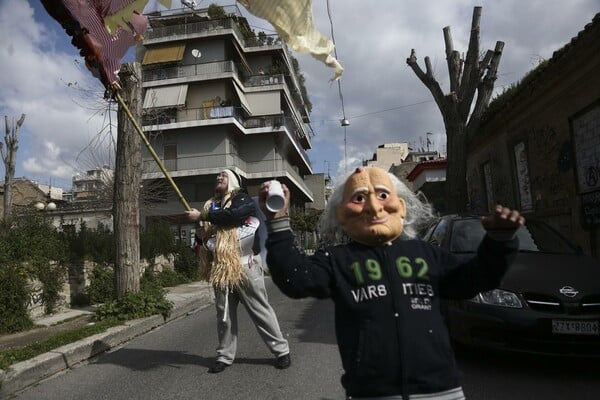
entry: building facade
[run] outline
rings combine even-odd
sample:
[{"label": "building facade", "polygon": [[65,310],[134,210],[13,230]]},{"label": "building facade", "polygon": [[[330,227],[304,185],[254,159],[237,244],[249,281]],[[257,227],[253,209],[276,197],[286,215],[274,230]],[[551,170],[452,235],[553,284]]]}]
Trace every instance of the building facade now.
[{"label": "building facade", "polygon": [[389,171],[392,165],[397,165],[405,160],[409,153],[409,148],[408,143],[387,143],[378,146],[375,153],[373,155],[372,159],[363,161],[363,166],[373,166],[381,168],[387,171]]},{"label": "building facade", "polygon": [[527,217],[544,219],[588,253],[598,257],[600,242],[600,97],[600,13],[583,30],[566,45],[522,79],[520,83],[492,102],[486,114],[478,136],[471,143],[468,153],[467,178],[470,209],[475,212],[488,212],[496,202],[520,209]]},{"label": "building facade", "polygon": [[[263,180],[277,179],[286,184],[298,205],[314,201],[313,194],[305,180],[313,171],[306,151],[311,148],[310,107],[296,61],[278,36],[253,31],[236,5],[225,7],[214,6],[201,10],[165,10],[149,15],[150,27],[135,57],[141,62],[144,98],[142,126],[154,150],[186,200],[192,207],[201,208],[206,200],[213,195],[215,175],[227,167],[236,172],[250,195],[256,196]],[[180,222],[181,236],[190,237],[193,227],[182,219],[184,208],[173,190],[167,190],[163,198],[141,209],[142,220],[167,217]],[[164,175],[149,151],[143,151],[143,180],[145,185],[150,181],[166,181]]]}]

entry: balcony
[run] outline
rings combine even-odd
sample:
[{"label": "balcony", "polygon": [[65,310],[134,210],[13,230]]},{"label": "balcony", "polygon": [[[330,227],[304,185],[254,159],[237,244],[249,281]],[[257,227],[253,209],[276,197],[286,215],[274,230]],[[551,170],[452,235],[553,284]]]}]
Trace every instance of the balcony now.
[{"label": "balcony", "polygon": [[243,111],[241,107],[226,106],[228,107],[206,107],[194,108],[172,109],[164,109],[151,111],[147,111],[142,118],[142,125],[149,131],[167,128],[162,125],[184,122],[212,120],[222,118],[233,118],[238,121],[240,125],[244,126],[244,120],[242,116]]},{"label": "balcony", "polygon": [[238,71],[233,61],[223,61],[219,62],[215,62],[190,65],[155,68],[144,68],[143,73],[143,82],[149,82],[161,80],[194,77],[204,79],[208,79],[219,76],[226,73],[234,73],[238,76]]},{"label": "balcony", "polygon": [[149,43],[163,41],[159,39],[164,39],[173,40],[174,37],[188,36],[199,36],[220,35],[227,34],[230,29],[237,38],[239,43],[248,48],[265,47],[267,46],[283,48],[283,42],[280,36],[276,34],[267,35],[263,33],[256,35],[247,36],[242,33],[237,24],[232,18],[226,19],[210,20],[190,23],[156,27],[151,27],[145,34],[144,44]]},{"label": "balcony", "polygon": [[290,139],[294,143],[297,150],[302,156],[305,161],[306,165],[310,166],[310,160],[304,148],[303,141],[307,140],[305,128],[297,122],[295,118],[279,114],[250,117],[245,117],[245,113],[241,107],[227,106],[229,107],[209,107],[176,109],[165,109],[158,111],[147,112],[142,118],[142,124],[145,131],[163,130],[168,128],[167,125],[172,124],[172,128],[177,128],[174,124],[184,122],[217,120],[223,118],[232,118],[236,121],[245,129],[270,128],[274,131],[280,130],[284,126]]},{"label": "balcony", "polygon": [[[166,170],[172,173],[171,176],[185,176],[209,174],[213,174],[217,171],[223,168],[227,168],[236,167],[245,172],[248,179],[259,178],[266,176],[282,177],[287,176],[297,183],[303,191],[312,195],[312,193],[304,183],[302,176],[298,173],[296,168],[283,158],[279,157],[268,159],[252,161],[246,161],[240,158],[235,154],[200,155],[183,157],[175,159],[160,159]],[[155,161],[150,159],[143,160],[143,179],[155,179],[164,177]],[[181,174],[173,173],[180,170]]]}]

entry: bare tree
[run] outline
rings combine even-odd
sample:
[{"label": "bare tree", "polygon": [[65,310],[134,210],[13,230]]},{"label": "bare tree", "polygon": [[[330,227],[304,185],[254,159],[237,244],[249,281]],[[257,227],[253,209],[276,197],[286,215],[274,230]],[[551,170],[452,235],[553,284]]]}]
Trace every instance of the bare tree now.
[{"label": "bare tree", "polygon": [[128,292],[138,293],[140,288],[140,273],[139,262],[140,258],[139,239],[139,205],[141,178],[141,139],[135,129],[135,124],[129,119],[128,110],[135,120],[139,121],[142,109],[141,69],[139,63],[130,63],[121,67],[120,77],[123,87],[122,91],[123,99],[129,110],[119,107],[118,112],[118,124],[116,161],[114,183],[114,199],[113,203],[115,243],[116,248],[115,273],[117,298],[121,298]]},{"label": "bare tree", "polygon": [[18,132],[23,123],[25,118],[25,114],[22,114],[19,120],[11,126],[9,125],[8,116],[5,116],[5,138],[6,149],[1,141],[0,144],[0,151],[5,167],[4,191],[3,206],[3,214],[4,220],[8,219],[12,211],[13,181],[15,172],[17,149],[18,151]]},{"label": "bare tree", "polygon": [[[469,44],[466,59],[462,59],[458,51],[454,49],[451,33],[448,26],[443,28],[450,85],[450,93],[444,94],[434,75],[429,57],[425,57],[426,72],[422,70],[418,64],[415,49],[411,50],[410,56],[406,61],[418,77],[430,91],[441,112],[446,132],[448,165],[447,169],[446,188],[449,211],[455,212],[466,211],[468,202],[466,176],[466,155],[468,142],[477,134],[483,113],[487,108],[491,98],[504,45],[501,41],[496,42],[495,50],[489,50],[480,59],[480,29],[481,7],[474,7]],[[476,98],[474,105],[472,105],[475,94]]]}]

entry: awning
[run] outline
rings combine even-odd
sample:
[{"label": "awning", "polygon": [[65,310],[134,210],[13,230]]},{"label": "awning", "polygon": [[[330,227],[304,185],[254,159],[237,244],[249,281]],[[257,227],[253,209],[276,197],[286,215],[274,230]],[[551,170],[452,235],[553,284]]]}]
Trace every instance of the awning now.
[{"label": "awning", "polygon": [[177,45],[154,47],[147,49],[145,53],[143,58],[142,65],[146,65],[169,62],[182,61],[185,49],[185,44],[177,44]]},{"label": "awning", "polygon": [[234,82],[233,86],[235,90],[240,101],[242,107],[249,115],[253,114],[249,104],[247,101],[245,94],[243,92],[234,81]]},{"label": "awning", "polygon": [[237,51],[241,61],[241,63],[245,69],[246,69],[249,74],[253,74],[253,72],[245,57],[245,56],[242,50],[235,39],[232,40],[235,49]]},{"label": "awning", "polygon": [[255,92],[247,93],[246,100],[250,107],[254,116],[261,115],[267,115],[280,114],[282,110],[281,101],[281,91],[262,91],[260,92]]},{"label": "awning", "polygon": [[185,85],[179,85],[150,88],[146,90],[143,106],[144,109],[150,108],[171,107],[176,107],[185,105],[188,87],[186,83]]}]

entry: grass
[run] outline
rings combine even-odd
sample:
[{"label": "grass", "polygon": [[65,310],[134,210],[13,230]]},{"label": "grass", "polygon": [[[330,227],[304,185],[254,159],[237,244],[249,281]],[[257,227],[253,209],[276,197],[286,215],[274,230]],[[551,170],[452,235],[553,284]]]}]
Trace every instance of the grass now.
[{"label": "grass", "polygon": [[13,364],[30,359],[39,355],[55,349],[64,345],[69,344],[104,331],[114,326],[120,325],[124,322],[113,319],[107,319],[94,324],[55,334],[44,340],[30,345],[6,350],[0,352],[0,369],[6,370]]}]

